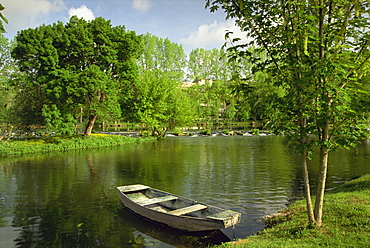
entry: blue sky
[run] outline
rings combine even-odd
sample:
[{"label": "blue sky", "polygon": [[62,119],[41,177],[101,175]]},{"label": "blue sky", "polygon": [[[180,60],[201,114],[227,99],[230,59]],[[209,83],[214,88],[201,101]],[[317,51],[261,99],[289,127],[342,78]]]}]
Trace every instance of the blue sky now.
[{"label": "blue sky", "polygon": [[240,31],[235,26],[233,20],[225,20],[225,13],[221,11],[214,13],[210,13],[208,9],[205,9],[205,0],[0,0],[0,1],[6,9],[2,12],[9,22],[5,27],[7,31],[6,37],[12,39],[19,30],[30,28],[34,28],[42,24],[50,24],[58,21],[67,22],[70,16],[75,15],[90,20],[99,16],[112,21],[113,26],[120,25],[124,25],[129,30],[136,31],[139,35],[148,32],[159,37],[168,38],[172,41],[183,45],[187,53],[195,48],[203,48],[207,49],[220,48],[224,42],[224,35],[226,30],[231,30],[240,38]]}]

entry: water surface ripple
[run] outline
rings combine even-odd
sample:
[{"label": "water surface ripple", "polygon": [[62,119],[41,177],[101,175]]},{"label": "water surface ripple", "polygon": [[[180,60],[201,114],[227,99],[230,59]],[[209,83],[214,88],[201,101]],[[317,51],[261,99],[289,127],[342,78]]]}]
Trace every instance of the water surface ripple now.
[{"label": "water surface ripple", "polygon": [[[237,238],[244,238],[259,231],[264,227],[261,218],[284,208],[293,201],[302,197],[302,180],[299,160],[293,156],[283,143],[283,138],[274,136],[248,137],[243,136],[227,137],[168,137],[166,140],[117,148],[109,148],[4,158],[0,158],[0,247],[179,247],[205,247],[208,243],[215,244]],[[133,215],[124,208],[115,191],[115,187],[130,184],[143,184],[219,207],[235,210],[242,213],[242,221],[236,227],[214,232],[191,235],[155,225]],[[370,151],[369,142],[364,142],[355,149],[337,152],[331,155],[329,163],[328,184],[329,190],[354,177],[370,173],[369,163]],[[314,158],[310,165],[313,184],[317,175],[317,166],[318,158]]]}]

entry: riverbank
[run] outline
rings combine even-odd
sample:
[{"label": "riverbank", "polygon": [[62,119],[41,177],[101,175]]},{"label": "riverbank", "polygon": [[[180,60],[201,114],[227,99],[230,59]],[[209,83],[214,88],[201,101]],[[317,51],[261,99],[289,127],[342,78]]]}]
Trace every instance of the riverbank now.
[{"label": "riverbank", "polygon": [[146,141],[149,141],[155,139],[150,137],[144,138],[136,138],[117,135],[99,134],[92,134],[88,137],[81,134],[77,135],[69,136],[58,136],[42,137],[23,139],[18,139],[10,140],[9,142],[0,144],[0,156],[18,155],[44,152],[61,151],[71,150],[78,149],[86,149],[104,147],[109,147],[125,145]]},{"label": "riverbank", "polygon": [[311,229],[307,228],[307,217],[305,205],[305,201],[297,201],[282,212],[288,213],[287,217],[277,217],[270,220],[273,224],[273,228],[268,228],[255,235],[245,239],[223,244],[216,247],[316,247],[320,246],[329,247],[367,247],[370,243],[370,175],[366,175],[346,183],[331,192],[326,193],[324,206],[323,227],[320,229]]}]

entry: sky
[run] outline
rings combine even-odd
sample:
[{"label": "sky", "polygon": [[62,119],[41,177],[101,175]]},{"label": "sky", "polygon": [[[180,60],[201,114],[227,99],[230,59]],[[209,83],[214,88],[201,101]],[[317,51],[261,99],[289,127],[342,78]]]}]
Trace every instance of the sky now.
[{"label": "sky", "polygon": [[134,31],[138,34],[144,34],[148,32],[156,36],[163,38],[168,38],[173,42],[183,45],[185,52],[188,53],[193,49],[200,48],[210,49],[215,48],[221,48],[225,41],[224,37],[227,30],[233,31],[235,37],[241,37],[242,35],[239,29],[235,25],[234,20],[225,20],[226,14],[221,10],[214,13],[210,13],[209,9],[205,9],[205,0],[0,0],[5,9],[2,14],[8,19],[9,24],[5,24],[6,34],[7,38],[13,39],[17,32],[24,29],[34,28],[43,24],[51,24],[60,21],[66,23],[72,15],[76,15],[87,20],[91,20],[97,17],[102,17],[107,20],[111,20],[113,26],[124,25],[126,29]]}]

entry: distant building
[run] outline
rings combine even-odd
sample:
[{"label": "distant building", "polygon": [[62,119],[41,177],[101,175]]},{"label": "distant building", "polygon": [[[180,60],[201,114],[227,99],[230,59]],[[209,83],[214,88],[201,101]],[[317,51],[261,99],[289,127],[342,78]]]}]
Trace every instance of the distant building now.
[{"label": "distant building", "polygon": [[187,88],[191,87],[195,85],[204,85],[208,82],[211,87],[213,83],[213,80],[207,79],[197,79],[199,80],[195,80],[192,82],[183,82],[182,84],[182,88]]}]

